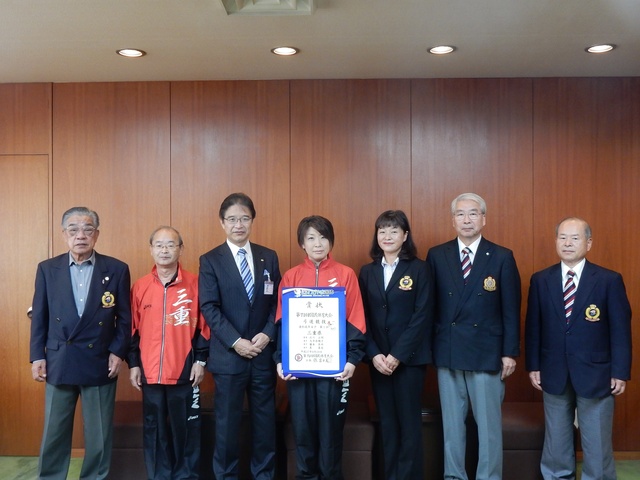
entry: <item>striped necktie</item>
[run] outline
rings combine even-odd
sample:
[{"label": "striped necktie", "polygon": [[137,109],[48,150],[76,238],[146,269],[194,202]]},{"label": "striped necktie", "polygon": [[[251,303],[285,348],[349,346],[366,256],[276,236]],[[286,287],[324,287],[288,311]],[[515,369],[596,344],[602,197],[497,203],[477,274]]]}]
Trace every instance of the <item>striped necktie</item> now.
[{"label": "striped necktie", "polygon": [[575,299],[576,287],[574,280],[575,272],[571,271],[567,271],[567,279],[564,285],[564,303],[565,311],[566,323],[568,323],[571,315]]},{"label": "striped necktie", "polygon": [[247,252],[244,248],[240,248],[238,252],[240,259],[240,271],[243,282],[249,298],[249,300],[253,300],[254,288],[254,284],[251,272],[246,256]]},{"label": "striped necktie", "polygon": [[463,254],[461,263],[463,276],[465,286],[467,283],[467,281],[472,265],[470,258],[471,249],[467,247],[462,250]]}]

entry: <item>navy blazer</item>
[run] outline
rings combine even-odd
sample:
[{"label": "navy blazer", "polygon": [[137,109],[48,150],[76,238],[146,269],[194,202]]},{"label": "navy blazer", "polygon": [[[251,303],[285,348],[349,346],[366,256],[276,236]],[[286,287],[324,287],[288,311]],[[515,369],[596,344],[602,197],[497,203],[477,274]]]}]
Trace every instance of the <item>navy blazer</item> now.
[{"label": "navy blazer", "polygon": [[516,357],[520,352],[520,324],[521,290],[520,277],[512,251],[491,242],[482,237],[475,255],[471,271],[465,286],[462,271],[457,238],[430,249],[426,258],[434,278],[436,307],[434,341],[434,364],[438,367],[472,371],[499,371],[503,368],[501,358],[505,356]]},{"label": "navy blazer", "polygon": [[617,273],[586,261],[579,283],[571,316],[567,325],[564,309],[562,272],[560,263],[532,275],[530,284],[525,332],[526,370],[531,371],[540,371],[541,385],[545,392],[557,395],[562,394],[569,380],[578,395],[585,398],[601,398],[611,393],[610,382],[612,377],[621,380],[630,380],[631,358],[631,310],[622,277]]},{"label": "navy blazer", "polygon": [[114,258],[95,253],[95,263],[85,308],[82,317],[78,316],[72,288],[68,252],[38,264],[32,308],[30,353],[30,362],[45,359],[47,363],[47,382],[56,385],[104,385],[117,379],[108,379],[108,361],[110,352],[124,359],[128,351],[131,334],[130,273],[126,264]]},{"label": "navy blazer", "polygon": [[[254,270],[254,299],[249,301],[241,276],[231,250],[226,242],[200,257],[199,282],[199,299],[201,311],[211,331],[208,370],[213,373],[234,374],[243,372],[253,364],[256,368],[265,369],[275,368],[272,358],[275,347],[276,329],[274,321],[276,312],[278,287],[281,279],[278,257],[275,251],[251,242]],[[232,347],[233,343],[240,338],[251,340],[259,332],[264,333],[272,340],[259,355],[252,359],[246,359],[237,354]],[[265,296],[265,283],[269,278],[274,283],[272,293]]]},{"label": "navy blazer", "polygon": [[384,287],[384,274],[380,259],[362,267],[359,278],[366,320],[366,353],[368,358],[373,359],[377,354],[392,355],[405,365],[423,365],[431,362],[431,341],[432,319],[430,308],[433,299],[429,296],[431,289],[431,279],[426,263],[418,258],[410,260],[400,260],[386,289]]}]

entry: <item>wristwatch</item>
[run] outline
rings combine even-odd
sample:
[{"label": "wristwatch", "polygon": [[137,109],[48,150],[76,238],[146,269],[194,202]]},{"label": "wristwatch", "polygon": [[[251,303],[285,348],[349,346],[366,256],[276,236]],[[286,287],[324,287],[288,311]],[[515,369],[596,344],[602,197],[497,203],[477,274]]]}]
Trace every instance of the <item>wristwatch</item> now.
[{"label": "wristwatch", "polygon": [[200,360],[196,360],[196,362],[194,362],[203,367],[206,367],[207,362],[205,361]]}]

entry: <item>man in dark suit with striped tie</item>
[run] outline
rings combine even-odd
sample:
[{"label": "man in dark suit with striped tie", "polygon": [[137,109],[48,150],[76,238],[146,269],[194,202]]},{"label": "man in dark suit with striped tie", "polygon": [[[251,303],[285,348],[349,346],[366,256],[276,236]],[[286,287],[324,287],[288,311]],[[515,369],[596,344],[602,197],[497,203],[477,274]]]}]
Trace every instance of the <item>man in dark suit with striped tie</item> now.
[{"label": "man in dark suit with striped tie", "polygon": [[433,345],[434,364],[437,368],[443,423],[445,446],[445,479],[466,480],[465,462],[466,416],[471,407],[478,427],[479,459],[476,475],[476,480],[502,480],[502,448],[501,405],[505,390],[504,379],[514,372],[519,349],[521,291],[520,278],[512,251],[484,239],[481,232],[486,222],[486,203],[478,194],[464,193],[455,198],[451,204],[452,223],[458,238],[429,249],[427,260],[433,275],[435,287],[435,327]]},{"label": "man in dark suit with striped tie", "polygon": [[276,378],[275,365],[272,358],[276,331],[274,322],[280,276],[278,257],[275,251],[248,241],[256,213],[252,200],[244,193],[234,193],[225,198],[219,210],[220,223],[227,236],[227,241],[200,257],[199,298],[202,313],[211,331],[208,370],[212,372],[215,384],[215,440],[213,460],[213,470],[217,480],[238,478],[239,437],[245,394],[247,398],[250,411],[252,440],[251,471],[253,479],[275,479],[275,390]]},{"label": "man in dark suit with striped tie", "polygon": [[614,397],[624,392],[631,368],[631,310],[621,275],[591,263],[585,258],[592,245],[591,227],[580,218],[566,218],[556,228],[556,249],[561,262],[534,274],[531,279],[525,330],[526,365],[532,385],[543,392],[545,416],[545,439],[541,464],[544,479],[576,478],[574,435],[574,421],[576,408],[584,458],[582,472],[582,480],[612,480],[616,478],[612,444]]}]

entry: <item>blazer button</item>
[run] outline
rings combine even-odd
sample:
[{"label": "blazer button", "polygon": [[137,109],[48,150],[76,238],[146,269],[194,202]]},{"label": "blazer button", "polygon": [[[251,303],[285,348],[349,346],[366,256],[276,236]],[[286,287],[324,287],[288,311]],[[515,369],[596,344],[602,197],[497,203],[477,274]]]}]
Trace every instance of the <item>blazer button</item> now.
[{"label": "blazer button", "polygon": [[89,344],[88,347],[88,348],[92,349],[93,348],[93,344]]},{"label": "blazer button", "polygon": [[450,296],[453,296],[453,293],[452,292],[448,292],[449,297]]},{"label": "blazer button", "polygon": [[70,340],[66,342],[67,345],[71,345],[72,344],[72,340],[71,342]]},{"label": "blazer button", "polygon": [[99,326],[103,326],[103,322],[101,320],[99,323]]},{"label": "blazer button", "polygon": [[452,322],[451,325],[454,326],[456,325],[456,322]]},{"label": "blazer button", "polygon": [[61,321],[60,318],[56,318],[56,321],[59,322]]}]

